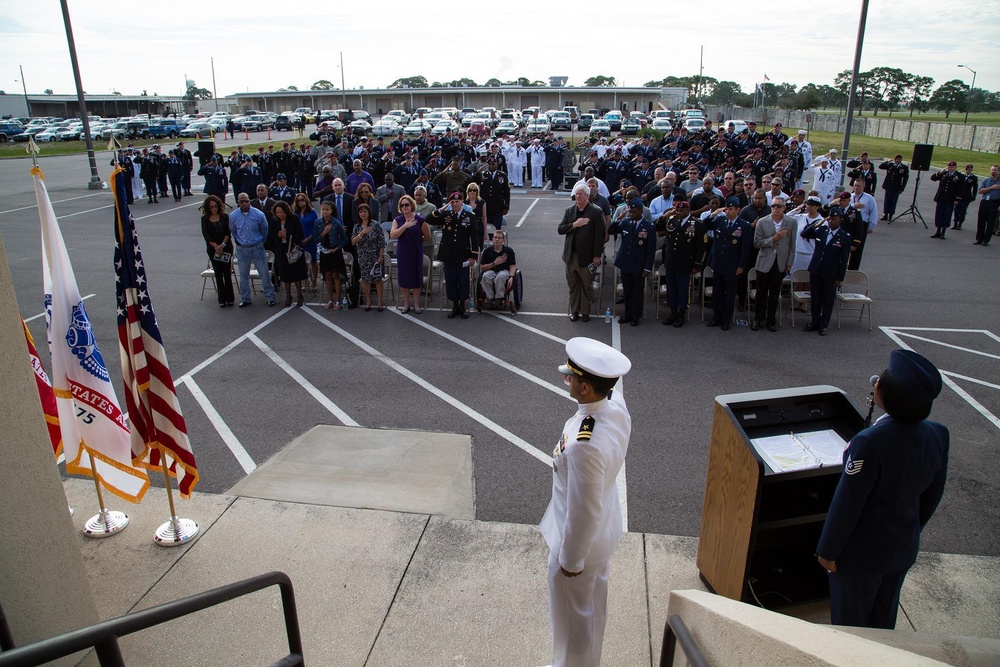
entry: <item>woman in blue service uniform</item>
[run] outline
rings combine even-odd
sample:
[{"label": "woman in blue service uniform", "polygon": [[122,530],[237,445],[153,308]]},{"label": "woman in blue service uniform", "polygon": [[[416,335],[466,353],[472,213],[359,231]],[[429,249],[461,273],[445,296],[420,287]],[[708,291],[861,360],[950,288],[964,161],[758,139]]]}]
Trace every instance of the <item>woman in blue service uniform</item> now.
[{"label": "woman in blue service uniform", "polygon": [[895,628],[900,592],[906,574],[917,558],[920,533],[941,501],[947,473],[949,433],[945,425],[927,420],[933,402],[942,388],[941,374],[930,361],[910,350],[894,350],[890,356],[888,369],[881,374],[873,389],[874,403],[887,412],[870,427],[858,433],[850,442],[844,454],[844,467],[827,516],[817,549],[818,562],[830,573],[831,624],[890,629]]}]

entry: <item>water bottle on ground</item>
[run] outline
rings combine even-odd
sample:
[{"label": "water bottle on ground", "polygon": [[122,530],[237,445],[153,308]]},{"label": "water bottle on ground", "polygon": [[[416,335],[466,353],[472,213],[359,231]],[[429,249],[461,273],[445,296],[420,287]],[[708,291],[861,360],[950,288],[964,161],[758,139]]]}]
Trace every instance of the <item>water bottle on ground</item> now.
[{"label": "water bottle on ground", "polygon": [[349,306],[348,301],[348,300],[345,295],[342,300],[342,309],[347,310]]},{"label": "water bottle on ground", "polygon": [[606,310],[604,318],[605,319],[605,323],[611,323],[612,319],[610,307],[609,306]]}]

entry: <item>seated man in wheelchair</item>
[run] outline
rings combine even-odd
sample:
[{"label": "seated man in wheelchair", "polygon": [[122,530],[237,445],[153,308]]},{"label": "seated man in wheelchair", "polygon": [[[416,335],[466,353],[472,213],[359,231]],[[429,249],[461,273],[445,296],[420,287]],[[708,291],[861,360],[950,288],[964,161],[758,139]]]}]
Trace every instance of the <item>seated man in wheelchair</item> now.
[{"label": "seated man in wheelchair", "polygon": [[502,229],[498,229],[493,233],[492,244],[482,252],[479,266],[481,273],[480,285],[486,300],[485,305],[489,308],[498,308],[503,307],[506,295],[512,280],[517,270],[514,250],[505,245],[506,235]]}]

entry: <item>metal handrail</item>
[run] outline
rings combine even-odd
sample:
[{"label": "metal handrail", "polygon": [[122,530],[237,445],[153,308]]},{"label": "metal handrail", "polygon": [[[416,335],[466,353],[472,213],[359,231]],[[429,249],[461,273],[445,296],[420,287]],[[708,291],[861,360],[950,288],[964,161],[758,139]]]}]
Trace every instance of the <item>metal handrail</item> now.
[{"label": "metal handrail", "polygon": [[124,667],[125,664],[117,643],[118,637],[134,633],[275,585],[280,589],[289,654],[271,665],[274,667],[292,667],[305,665],[292,583],[285,573],[275,571],[250,578],[96,624],[0,653],[0,667],[18,667],[42,664],[91,648],[96,650],[101,667]]},{"label": "metal handrail", "polygon": [[665,622],[659,667],[672,667],[674,662],[675,646],[679,643],[683,653],[689,664],[693,667],[710,667],[708,662],[680,616],[673,614],[668,616],[666,624]]}]

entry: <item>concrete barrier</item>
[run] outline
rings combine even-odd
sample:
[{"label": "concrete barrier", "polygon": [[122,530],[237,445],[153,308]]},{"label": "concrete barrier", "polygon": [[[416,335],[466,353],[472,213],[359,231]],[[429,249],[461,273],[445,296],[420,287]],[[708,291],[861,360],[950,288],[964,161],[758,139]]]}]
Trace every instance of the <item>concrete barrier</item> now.
[{"label": "concrete barrier", "polygon": [[[992,153],[1000,153],[1000,127],[954,123],[930,122],[915,120],[904,113],[900,116],[856,117],[852,120],[852,133],[915,143],[930,143],[936,145]],[[758,123],[758,131],[768,131],[775,122],[780,122],[788,129],[806,128],[819,131],[843,133],[846,123],[843,115],[775,109],[751,109],[728,106],[705,107],[706,117],[715,119],[721,113],[726,120],[732,119],[753,120]],[[811,120],[807,123],[806,116],[811,113]]]}]

